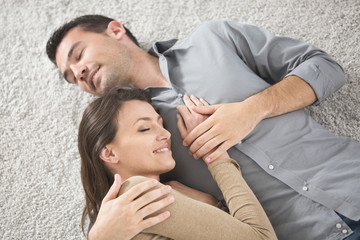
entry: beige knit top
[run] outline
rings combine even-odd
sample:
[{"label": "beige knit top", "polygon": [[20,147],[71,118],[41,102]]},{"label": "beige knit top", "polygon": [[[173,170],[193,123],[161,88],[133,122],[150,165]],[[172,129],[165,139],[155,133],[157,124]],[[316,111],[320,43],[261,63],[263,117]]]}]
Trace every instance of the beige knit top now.
[{"label": "beige knit top", "polygon": [[[175,202],[166,208],[172,214],[169,218],[163,222],[147,229],[132,238],[138,240],[170,239],[183,240],[188,240],[192,239],[197,240],[218,240],[247,239],[251,240],[262,239],[277,239],[274,231],[263,209],[255,196],[243,178],[238,164],[233,159],[219,159],[208,165],[209,170],[222,192],[229,209],[230,214],[213,206],[194,200],[174,190],[170,193],[176,198]],[[134,185],[148,179],[143,177],[131,177],[122,186],[120,193],[121,194]],[[163,208],[159,213],[164,211]]]}]

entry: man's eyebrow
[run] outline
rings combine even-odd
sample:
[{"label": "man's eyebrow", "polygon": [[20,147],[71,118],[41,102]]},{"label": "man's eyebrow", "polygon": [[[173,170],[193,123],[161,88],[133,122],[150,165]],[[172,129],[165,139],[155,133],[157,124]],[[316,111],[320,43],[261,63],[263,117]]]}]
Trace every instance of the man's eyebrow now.
[{"label": "man's eyebrow", "polygon": [[[71,47],[69,51],[67,57],[68,62],[72,56],[73,53],[75,48],[80,44],[83,42],[81,41],[77,41],[79,42],[74,43]],[[68,72],[66,69],[65,72],[63,74],[64,79],[68,82],[71,83],[67,78],[68,74]]]},{"label": "man's eyebrow", "polygon": [[74,50],[78,45],[82,43],[82,41],[77,41],[79,42],[74,43],[71,47],[68,53],[68,61],[70,59],[72,55]]}]

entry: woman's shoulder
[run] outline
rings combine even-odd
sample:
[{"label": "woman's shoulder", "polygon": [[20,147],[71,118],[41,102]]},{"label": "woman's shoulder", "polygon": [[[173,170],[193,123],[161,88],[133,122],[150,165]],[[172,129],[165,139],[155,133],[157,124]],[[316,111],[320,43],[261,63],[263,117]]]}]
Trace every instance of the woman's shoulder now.
[{"label": "woman's shoulder", "polygon": [[[154,179],[142,176],[133,176],[125,180],[122,184],[120,189],[119,194],[120,195],[124,193],[134,186],[138,184],[149,180],[153,180]],[[161,183],[160,182],[157,186],[161,185]]]}]

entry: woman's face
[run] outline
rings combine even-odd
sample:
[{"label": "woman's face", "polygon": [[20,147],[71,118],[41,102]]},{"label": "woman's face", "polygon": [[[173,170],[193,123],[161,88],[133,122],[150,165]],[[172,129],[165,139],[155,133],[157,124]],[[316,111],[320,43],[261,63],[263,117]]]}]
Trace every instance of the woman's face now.
[{"label": "woman's face", "polygon": [[171,142],[170,138],[171,134],[164,128],[162,119],[150,104],[146,102],[137,100],[131,100],[123,104],[117,116],[118,124],[118,130],[114,139],[107,147],[111,150],[113,155],[116,160],[120,175],[125,178],[137,175],[156,178],[162,173],[167,172],[174,168],[175,164],[170,148]]}]

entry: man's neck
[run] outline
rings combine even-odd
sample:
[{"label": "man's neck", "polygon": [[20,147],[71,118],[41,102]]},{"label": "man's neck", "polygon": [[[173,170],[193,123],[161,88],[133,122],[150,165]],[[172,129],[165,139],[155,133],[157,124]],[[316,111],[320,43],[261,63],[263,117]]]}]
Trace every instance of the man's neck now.
[{"label": "man's neck", "polygon": [[171,88],[171,86],[167,79],[165,78],[160,69],[158,58],[151,55],[145,52],[142,53],[134,65],[134,74],[132,82],[136,87],[143,89],[150,87],[166,87]]}]

